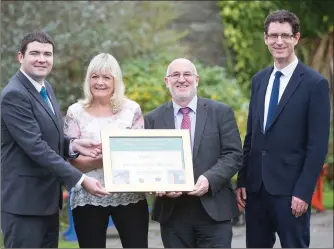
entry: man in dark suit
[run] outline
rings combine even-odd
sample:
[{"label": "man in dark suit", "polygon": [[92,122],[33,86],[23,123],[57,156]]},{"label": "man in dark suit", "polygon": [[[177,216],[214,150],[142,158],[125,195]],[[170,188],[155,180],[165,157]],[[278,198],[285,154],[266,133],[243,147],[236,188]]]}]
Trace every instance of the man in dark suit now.
[{"label": "man in dark suit", "polygon": [[152,219],[161,223],[161,235],[164,246],[168,248],[225,247],[231,247],[232,233],[231,219],[239,215],[235,196],[230,179],[235,175],[242,165],[242,149],[240,137],[233,110],[225,104],[196,96],[199,79],[195,66],[188,59],[176,59],[168,67],[165,82],[172,96],[172,101],[162,105],[145,116],[145,129],[190,129],[193,160],[195,186],[194,191],[186,193],[176,192],[158,193],[152,212]]},{"label": "man in dark suit", "polygon": [[246,241],[247,247],[272,247],[275,243],[275,233],[278,233],[282,247],[308,247],[310,242],[310,204],[317,179],[323,166],[328,147],[330,116],[329,89],[327,80],[318,73],[301,63],[297,58],[294,52],[294,48],[300,37],[300,24],[297,16],[289,11],[279,10],[270,14],[264,22],[264,40],[274,60],[274,65],[259,72],[252,79],[250,101],[246,135],[244,143],[244,164],[238,175],[237,197],[239,204],[246,208]]},{"label": "man in dark suit", "polygon": [[94,157],[101,152],[100,144],[87,139],[77,139],[64,136],[61,115],[52,87],[45,79],[51,70],[53,63],[53,50],[54,44],[50,36],[43,32],[38,31],[27,34],[23,39],[17,56],[21,66],[19,71],[13,76],[0,95],[1,108],[1,229],[4,236],[4,244],[6,248],[31,247],[58,247],[59,223],[59,210],[62,206],[62,199],[61,184],[70,189],[76,185],[80,185],[93,195],[102,196],[108,194],[102,187],[98,181],[85,175],[65,161],[63,157],[72,158],[77,157],[79,152],[84,155]]}]

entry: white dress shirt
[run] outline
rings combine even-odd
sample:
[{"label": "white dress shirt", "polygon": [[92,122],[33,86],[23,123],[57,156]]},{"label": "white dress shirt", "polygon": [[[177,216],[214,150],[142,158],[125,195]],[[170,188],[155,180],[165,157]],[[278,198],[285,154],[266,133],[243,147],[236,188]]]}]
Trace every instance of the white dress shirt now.
[{"label": "white dress shirt", "polygon": [[[43,86],[44,88],[45,86],[44,80],[42,84],[39,83],[33,79],[22,70],[20,68],[20,70],[28,79],[33,85],[39,93],[40,93],[40,92]],[[49,98],[50,98],[48,94],[47,99],[49,103],[50,108],[51,107],[53,113],[55,114],[52,104]]]},{"label": "white dress shirt", "polygon": [[[45,87],[45,84],[43,80],[42,84],[39,83],[26,74],[23,70],[20,69],[20,70],[28,79],[33,85],[40,94],[40,90],[41,92],[42,87]],[[84,179],[85,176],[84,173],[78,182],[75,186],[77,187],[80,186]],[[69,148],[69,154],[71,155],[75,154],[72,149],[72,145],[70,141]],[[48,95],[48,101],[53,113],[55,114],[52,104]]]},{"label": "white dress shirt", "polygon": [[[198,99],[196,95],[195,95],[191,101],[191,102],[186,106],[190,108],[189,117],[190,115],[191,129],[191,144],[193,150],[194,139],[196,122],[197,100],[199,100]],[[182,107],[177,104],[173,101],[172,100],[174,112],[175,129],[181,129],[182,120],[183,118],[183,114],[179,111]]]},{"label": "white dress shirt", "polygon": [[265,129],[266,125],[268,112],[271,94],[276,71],[280,71],[282,72],[282,76],[280,78],[279,95],[278,100],[278,104],[281,98],[296,67],[298,63],[298,60],[296,56],[294,60],[294,61],[282,69],[281,70],[277,69],[276,65],[274,63],[274,69],[270,76],[269,81],[267,88],[265,97],[264,114],[264,121],[263,126]]}]

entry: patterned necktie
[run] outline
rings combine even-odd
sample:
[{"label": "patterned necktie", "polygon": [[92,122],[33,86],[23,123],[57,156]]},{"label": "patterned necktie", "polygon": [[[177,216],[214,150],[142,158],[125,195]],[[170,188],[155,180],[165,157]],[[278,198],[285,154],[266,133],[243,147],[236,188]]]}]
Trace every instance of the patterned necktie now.
[{"label": "patterned necktie", "polygon": [[181,108],[180,111],[183,115],[183,117],[181,125],[181,129],[188,129],[190,133],[191,127],[191,123],[189,114],[190,110],[190,108],[188,107],[184,107],[186,108]]},{"label": "patterned necktie", "polygon": [[45,87],[43,86],[40,92],[40,94],[45,102],[51,110],[53,113],[53,110],[49,101],[47,93]]},{"label": "patterned necktie", "polygon": [[274,117],[276,113],[276,109],[278,105],[279,90],[280,84],[280,77],[282,76],[282,72],[278,71],[275,74],[275,78],[273,84],[270,100],[268,111],[266,124],[265,131],[267,130],[273,120]]}]

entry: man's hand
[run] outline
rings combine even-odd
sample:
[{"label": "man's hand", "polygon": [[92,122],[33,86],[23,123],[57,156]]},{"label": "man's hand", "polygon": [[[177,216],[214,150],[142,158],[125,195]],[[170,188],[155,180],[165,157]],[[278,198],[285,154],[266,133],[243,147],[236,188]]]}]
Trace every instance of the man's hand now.
[{"label": "man's hand", "polygon": [[110,195],[103,187],[98,180],[95,179],[86,175],[81,185],[86,191],[95,196],[99,197],[103,197],[106,195]]},{"label": "man's hand", "polygon": [[237,188],[236,191],[237,201],[240,206],[244,208],[245,208],[246,204],[247,195],[246,194],[246,188],[242,188],[244,187],[241,188]]},{"label": "man's hand", "polygon": [[78,153],[78,152],[83,155],[85,156],[89,156],[93,158],[94,158],[101,154],[102,150],[102,144],[93,140],[89,139],[74,139],[76,140],[72,141],[72,148],[73,152]]},{"label": "man's hand", "polygon": [[293,195],[291,204],[292,214],[297,218],[301,216],[306,212],[308,208],[308,204],[302,200],[294,196]]},{"label": "man's hand", "polygon": [[160,192],[156,192],[156,197],[160,197],[165,196],[172,198],[176,198],[182,195],[182,192],[170,192],[158,191]]},{"label": "man's hand", "polygon": [[206,177],[202,175],[198,178],[197,182],[194,187],[194,191],[188,193],[188,195],[201,196],[207,193],[209,189],[209,183]]}]

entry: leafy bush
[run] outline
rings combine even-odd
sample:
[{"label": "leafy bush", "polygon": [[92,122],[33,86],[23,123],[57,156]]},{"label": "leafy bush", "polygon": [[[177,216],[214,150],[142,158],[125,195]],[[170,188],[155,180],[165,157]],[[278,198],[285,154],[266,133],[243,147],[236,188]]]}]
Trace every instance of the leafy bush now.
[{"label": "leafy bush", "polygon": [[[127,61],[122,66],[127,97],[139,103],[142,109],[143,113],[147,113],[155,108],[171,99],[170,94],[165,85],[164,79],[168,65],[172,60],[176,58],[168,54],[159,54],[161,55],[147,56]],[[245,132],[246,114],[248,103],[247,99],[243,95],[235,79],[229,78],[226,75],[225,69],[217,66],[213,67],[208,67],[196,61],[194,61],[198,73],[200,77],[198,92],[199,96],[224,102],[229,105],[234,109],[239,127],[243,137]]]},{"label": "leafy bush", "polygon": [[[284,9],[292,11],[299,17],[301,24],[301,38],[296,48],[296,52],[299,59],[317,70],[322,71],[322,67],[316,69],[316,65],[312,65],[313,55],[320,54],[317,64],[325,63],[324,67],[329,65],[325,57],[328,57],[333,60],[331,45],[333,44],[333,39],[329,41],[328,46],[318,52],[317,47],[321,47],[318,38],[325,38],[329,35],[329,31],[333,32],[333,17],[331,9],[334,7],[334,1],[315,1],[311,0],[297,1],[224,1],[217,2],[220,9],[220,14],[224,28],[224,35],[226,39],[225,52],[229,54],[232,52],[233,56],[228,56],[228,71],[235,76],[242,89],[247,95],[250,91],[250,84],[252,76],[258,71],[274,63],[267,47],[264,43],[264,36],[263,32],[265,19],[269,13],[278,9]],[[320,72],[325,75],[328,72]]]},{"label": "leafy bush", "polygon": [[1,24],[7,29],[1,29],[1,76],[0,89],[7,83],[10,78],[18,69],[19,65],[16,56],[22,38],[29,31],[37,29],[43,29],[51,35],[56,45],[53,69],[48,79],[55,89],[56,95],[63,112],[67,110],[68,106],[82,96],[82,86],[88,64],[91,58],[102,52],[111,53],[121,63],[125,60],[148,54],[156,54],[166,50],[171,54],[184,53],[187,49],[178,42],[187,32],[180,32],[169,28],[172,21],[180,15],[180,11],[174,8],[173,3],[165,1],[161,2],[145,1],[69,1],[65,3],[61,1],[1,1]]}]

